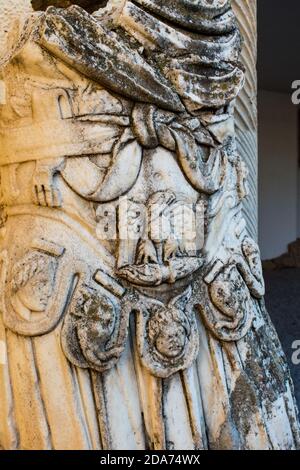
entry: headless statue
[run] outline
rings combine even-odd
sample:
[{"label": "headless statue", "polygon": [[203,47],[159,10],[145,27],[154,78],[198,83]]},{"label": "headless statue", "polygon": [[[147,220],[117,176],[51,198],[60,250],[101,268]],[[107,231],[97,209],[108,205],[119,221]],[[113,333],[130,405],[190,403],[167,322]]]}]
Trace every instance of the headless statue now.
[{"label": "headless statue", "polygon": [[0,337],[7,349],[7,360],[1,368],[0,445],[6,449],[291,449],[299,448],[299,427],[292,382],[279,341],[264,306],[264,284],[258,247],[248,234],[243,214],[243,201],[247,195],[247,169],[235,146],[234,102],[244,83],[244,71],[240,61],[241,37],[229,0],[175,0],[169,3],[158,0],[111,1],[93,13],[93,2],[82,2],[81,6],[51,2],[47,9],[33,13],[0,65],[0,77],[6,91],[0,109],[1,230],[0,234],[1,304]]}]

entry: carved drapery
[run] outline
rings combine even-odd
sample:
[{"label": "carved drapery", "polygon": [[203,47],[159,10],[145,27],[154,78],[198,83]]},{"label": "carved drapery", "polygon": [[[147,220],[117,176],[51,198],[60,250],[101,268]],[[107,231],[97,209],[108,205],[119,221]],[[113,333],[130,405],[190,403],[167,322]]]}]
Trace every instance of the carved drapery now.
[{"label": "carved drapery", "polygon": [[[1,182],[1,340],[8,352],[1,368],[0,438],[3,448],[66,449],[99,448],[113,449],[296,448],[299,443],[299,431],[291,381],[281,347],[263,305],[264,286],[258,247],[247,229],[243,206],[248,194],[245,155],[253,162],[254,148],[247,135],[255,136],[255,119],[244,102],[254,93],[255,81],[247,76],[240,61],[241,37],[229,0],[174,0],[171,6],[159,0],[113,1],[92,14],[77,6],[47,9],[30,15],[25,25],[15,26],[1,64],[2,99],[0,108]],[[245,64],[248,72],[253,70],[249,24],[254,4],[235,2],[246,38]],[[238,147],[235,136],[235,100],[240,95],[238,118]]]}]

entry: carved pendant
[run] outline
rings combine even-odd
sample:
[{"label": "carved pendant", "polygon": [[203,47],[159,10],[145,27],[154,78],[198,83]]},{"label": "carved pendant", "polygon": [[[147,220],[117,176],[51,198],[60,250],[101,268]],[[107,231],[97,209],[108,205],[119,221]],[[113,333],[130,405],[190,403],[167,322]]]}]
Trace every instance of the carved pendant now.
[{"label": "carved pendant", "polygon": [[100,288],[94,289],[84,284],[77,288],[65,319],[62,331],[62,343],[63,349],[66,355],[71,362],[79,367],[86,368],[91,368],[101,372],[112,367],[118,360],[124,349],[125,345],[129,317],[122,308],[122,304],[115,298],[107,292]]},{"label": "carved pendant", "polygon": [[143,364],[153,375],[164,378],[174,374],[176,372],[187,368],[192,364],[196,357],[198,350],[198,335],[195,314],[189,304],[191,297],[191,288],[189,288],[180,295],[170,300],[167,305],[163,303],[143,296],[139,296],[137,305],[134,311],[137,316],[137,342],[140,356]]}]

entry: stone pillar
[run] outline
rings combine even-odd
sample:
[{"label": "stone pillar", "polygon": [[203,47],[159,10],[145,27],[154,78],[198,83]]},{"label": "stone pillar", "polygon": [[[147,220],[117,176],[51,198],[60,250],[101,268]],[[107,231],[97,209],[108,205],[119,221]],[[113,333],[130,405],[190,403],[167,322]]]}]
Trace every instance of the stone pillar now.
[{"label": "stone pillar", "polygon": [[257,45],[256,0],[233,0],[232,4],[235,12],[244,41],[244,45],[241,55],[241,59],[245,67],[245,84],[237,99],[236,113],[237,147],[248,167],[249,172],[248,183],[249,194],[244,204],[244,210],[249,232],[253,238],[257,240],[257,236],[258,222],[257,217],[258,213],[257,208],[257,117],[257,72],[256,74]]},{"label": "stone pillar", "polygon": [[[229,0],[173,0],[172,5],[158,0],[112,0],[92,14],[94,1],[78,0],[81,6],[69,6],[73,1],[37,1],[41,10],[13,25],[8,11],[5,17],[10,32],[0,69],[1,91],[0,122],[1,215],[0,248],[1,315],[0,320],[0,445],[5,449],[291,449],[299,448],[298,418],[289,371],[276,334],[263,304],[264,286],[259,251],[255,239],[255,176],[256,161],[255,74],[254,70],[255,30],[254,2],[233,2],[245,41],[241,57],[241,35]],[[247,189],[247,163],[251,170],[250,193]]]}]

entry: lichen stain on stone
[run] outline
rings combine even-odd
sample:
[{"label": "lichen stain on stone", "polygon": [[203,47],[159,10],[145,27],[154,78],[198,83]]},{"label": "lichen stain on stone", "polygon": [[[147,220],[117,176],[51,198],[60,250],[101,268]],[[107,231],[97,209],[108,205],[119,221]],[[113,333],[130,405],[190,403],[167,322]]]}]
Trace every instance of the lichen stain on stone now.
[{"label": "lichen stain on stone", "polygon": [[233,420],[243,436],[247,436],[251,430],[251,426],[252,424],[250,419],[251,415],[255,415],[256,412],[259,411],[259,404],[258,399],[254,391],[255,387],[251,383],[248,378],[247,379],[243,372],[242,372],[237,381],[234,389],[230,396],[230,400],[232,412]]},{"label": "lichen stain on stone", "polygon": [[225,421],[220,427],[220,431],[217,439],[211,442],[209,446],[209,450],[238,450],[241,448],[241,444],[239,434],[233,422],[232,418],[227,416]]}]

